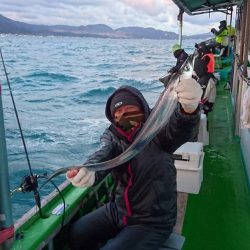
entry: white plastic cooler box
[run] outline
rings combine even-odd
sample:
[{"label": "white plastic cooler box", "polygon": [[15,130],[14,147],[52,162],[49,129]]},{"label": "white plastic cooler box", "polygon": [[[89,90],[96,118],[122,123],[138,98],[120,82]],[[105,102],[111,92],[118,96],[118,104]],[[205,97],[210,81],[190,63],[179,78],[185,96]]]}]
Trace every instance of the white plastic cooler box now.
[{"label": "white plastic cooler box", "polygon": [[177,171],[177,191],[181,192],[198,194],[200,189],[203,178],[203,162],[204,156],[203,147],[203,143],[197,142],[188,142],[184,144],[174,152],[175,164]]}]

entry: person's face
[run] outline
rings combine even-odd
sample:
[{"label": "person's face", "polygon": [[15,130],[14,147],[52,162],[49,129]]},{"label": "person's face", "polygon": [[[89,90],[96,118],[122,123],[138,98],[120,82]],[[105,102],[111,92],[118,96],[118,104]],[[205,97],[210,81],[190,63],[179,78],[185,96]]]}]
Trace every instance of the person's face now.
[{"label": "person's face", "polygon": [[178,50],[174,52],[173,53],[174,57],[177,58],[178,58],[179,52],[178,54]]},{"label": "person's face", "polygon": [[119,122],[121,118],[125,113],[136,112],[141,112],[141,109],[139,107],[132,105],[126,105],[122,106],[115,110],[114,115],[114,120],[115,122]]}]

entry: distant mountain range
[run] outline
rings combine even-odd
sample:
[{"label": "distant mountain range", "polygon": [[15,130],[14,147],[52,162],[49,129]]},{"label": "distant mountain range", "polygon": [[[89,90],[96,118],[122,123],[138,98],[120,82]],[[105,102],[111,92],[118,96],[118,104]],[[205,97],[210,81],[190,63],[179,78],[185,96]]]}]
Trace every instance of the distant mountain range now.
[{"label": "distant mountain range", "polygon": [[[0,33],[5,34],[35,35],[46,36],[52,35],[55,36],[66,36],[85,37],[108,38],[125,38],[130,39],[134,38],[139,39],[178,39],[179,35],[173,32],[164,31],[152,28],[134,27],[125,27],[114,29],[104,24],[100,24],[81,26],[54,25],[37,25],[29,24],[22,22],[16,21],[0,15]],[[206,33],[204,34],[188,36],[183,36],[184,39],[207,39],[211,37],[211,33]]]}]

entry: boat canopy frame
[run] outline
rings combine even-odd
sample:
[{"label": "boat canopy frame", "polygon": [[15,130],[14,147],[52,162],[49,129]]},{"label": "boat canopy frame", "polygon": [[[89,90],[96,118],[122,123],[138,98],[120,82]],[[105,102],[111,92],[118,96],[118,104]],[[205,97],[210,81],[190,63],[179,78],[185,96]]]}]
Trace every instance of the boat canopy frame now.
[{"label": "boat canopy frame", "polygon": [[233,0],[229,1],[221,0],[173,0],[174,3],[181,9],[186,13],[189,15],[197,15],[210,13],[215,12],[222,12],[226,14],[229,14],[229,10],[234,6],[242,3],[244,1],[242,0]]}]

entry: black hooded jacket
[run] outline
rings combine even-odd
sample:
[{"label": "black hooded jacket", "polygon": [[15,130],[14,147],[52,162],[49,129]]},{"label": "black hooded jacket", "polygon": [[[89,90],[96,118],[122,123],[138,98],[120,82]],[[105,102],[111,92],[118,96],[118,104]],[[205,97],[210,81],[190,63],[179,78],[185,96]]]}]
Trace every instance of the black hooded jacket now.
[{"label": "black hooded jacket", "polygon": [[[120,223],[124,225],[143,224],[148,224],[171,231],[176,223],[177,205],[176,178],[176,171],[172,154],[175,150],[190,139],[197,131],[200,117],[198,108],[195,114],[189,115],[181,112],[180,104],[176,109],[171,118],[169,123],[160,132],[141,152],[128,162],[109,171],[102,171],[96,172],[96,183],[103,179],[110,171],[116,184],[115,197],[113,202],[117,210]],[[129,86],[125,86],[118,89],[108,100],[106,106],[106,115],[111,124],[102,135],[99,149],[92,155],[88,159],[86,163],[94,163],[108,160],[118,156],[132,143],[142,127],[143,123],[129,138],[121,130],[117,128],[113,122],[110,111],[110,105],[113,95],[118,91],[125,89],[135,95],[142,104],[146,119],[148,118],[150,111],[148,104],[140,92],[134,88]]]},{"label": "black hooded jacket", "polygon": [[172,68],[171,68],[169,72],[171,73],[175,73],[176,72],[180,69],[182,65],[188,57],[188,54],[183,50],[185,49],[181,49],[174,52],[175,59],[176,57],[177,59],[176,65]]}]

